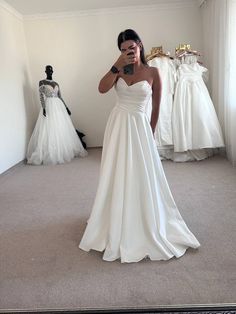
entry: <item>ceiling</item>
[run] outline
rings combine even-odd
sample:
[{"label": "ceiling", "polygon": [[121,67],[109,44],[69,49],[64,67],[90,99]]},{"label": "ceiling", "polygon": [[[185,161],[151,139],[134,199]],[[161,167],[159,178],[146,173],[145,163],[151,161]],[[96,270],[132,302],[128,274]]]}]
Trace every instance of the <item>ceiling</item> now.
[{"label": "ceiling", "polygon": [[[131,6],[148,5],[162,4],[168,2],[178,3],[182,0],[4,0],[8,4],[21,14],[23,15],[27,15],[46,14],[62,12],[69,12],[85,10],[93,10],[107,8],[115,8]],[[194,1],[200,1],[198,0],[191,0]]]},{"label": "ceiling", "polygon": [[44,14],[62,12],[66,12],[86,10],[107,8],[122,7],[137,5],[153,5],[159,2],[159,0],[4,0],[6,2],[23,15]]}]

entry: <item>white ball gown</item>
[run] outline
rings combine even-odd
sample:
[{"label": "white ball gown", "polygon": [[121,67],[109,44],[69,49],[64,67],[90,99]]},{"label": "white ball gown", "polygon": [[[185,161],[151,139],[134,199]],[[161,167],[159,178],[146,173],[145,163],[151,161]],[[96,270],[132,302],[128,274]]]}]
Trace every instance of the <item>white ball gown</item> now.
[{"label": "white ball gown", "polygon": [[104,252],[103,259],[107,261],[112,261],[120,258],[122,262],[137,262],[148,256],[152,260],[167,260],[174,256],[179,257],[183,255],[188,247],[198,248],[200,244],[188,228],[180,214],[177,208],[168,185],[158,153],[146,112],[146,107],[152,94],[152,89],[148,82],[144,80],[128,86],[123,79],[119,78],[115,87],[117,94],[117,103],[110,114],[105,131],[99,182],[94,205],[85,231],[79,246],[83,250],[88,251],[92,249]]},{"label": "white ball gown", "polygon": [[[162,83],[162,93],[158,123],[154,135],[156,143],[160,157],[167,158],[168,160],[169,154],[169,150],[173,149],[172,126],[172,114],[174,94],[175,90],[176,78],[176,67],[173,61],[168,57],[155,57],[147,63],[151,66],[158,68]],[[149,110],[148,114],[151,119],[151,113],[152,105],[150,101],[149,107],[148,105]]]},{"label": "white ball gown", "polygon": [[205,148],[210,148],[223,147],[224,143],[221,128],[216,114],[215,109],[206,86],[201,75],[202,73],[208,70],[196,62],[191,64],[181,64],[178,69],[178,74],[179,78],[176,87],[173,110],[173,128],[174,148],[175,152],[182,152],[190,150],[195,150]]},{"label": "white ball gown", "polygon": [[57,85],[54,87],[47,84],[40,86],[40,91],[43,95],[46,108],[46,118],[43,114],[43,108],[41,108],[37,121],[28,146],[27,155],[27,163],[36,165],[45,164],[58,164],[71,161],[73,157],[79,156],[83,157],[87,156],[87,152],[84,148],[77,134],[63,102],[58,96],[59,92],[59,86]]}]

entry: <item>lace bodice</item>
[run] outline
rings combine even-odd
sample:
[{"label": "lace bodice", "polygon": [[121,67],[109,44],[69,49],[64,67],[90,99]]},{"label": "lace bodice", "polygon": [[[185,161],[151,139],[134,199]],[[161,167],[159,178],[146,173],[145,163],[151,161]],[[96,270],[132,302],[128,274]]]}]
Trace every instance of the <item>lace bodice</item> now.
[{"label": "lace bodice", "polygon": [[43,85],[39,87],[40,92],[41,92],[47,97],[58,97],[58,93],[59,89],[57,85],[54,88],[50,85]]},{"label": "lace bodice", "polygon": [[55,82],[50,80],[51,81],[45,80],[41,81],[40,82],[39,91],[41,104],[44,109],[45,107],[45,99],[49,97],[59,97],[63,102],[65,104],[63,99],[62,99],[59,85]]},{"label": "lace bodice", "polygon": [[152,93],[152,89],[149,83],[145,80],[140,81],[128,86],[124,79],[120,78],[119,78],[117,82],[115,87],[117,94],[117,106],[122,109],[126,110],[130,112],[146,112],[146,109],[151,97]]}]

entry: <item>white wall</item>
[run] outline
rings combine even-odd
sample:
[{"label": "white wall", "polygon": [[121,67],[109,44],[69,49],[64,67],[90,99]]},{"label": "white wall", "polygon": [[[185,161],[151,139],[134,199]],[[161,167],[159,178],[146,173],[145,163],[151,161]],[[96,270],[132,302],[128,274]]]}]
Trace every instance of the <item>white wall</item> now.
[{"label": "white wall", "polygon": [[4,4],[0,3],[0,174],[25,158],[25,152],[28,141],[29,135],[32,129],[32,114],[34,109],[32,102],[31,86],[29,78],[26,44],[22,19],[20,17],[6,9]]},{"label": "white wall", "polygon": [[203,45],[202,38],[202,28],[200,12],[196,2],[189,0],[178,1],[177,6],[169,0],[164,4],[153,7],[147,6],[141,8],[103,10],[43,17],[28,17],[24,19],[0,0],[0,141],[0,174],[24,159],[29,139],[36,121],[40,106],[38,94],[38,81],[45,77],[44,71],[46,63],[54,66],[54,79],[60,84],[63,97],[72,111],[72,118],[75,126],[86,134],[86,141],[90,147],[101,146],[106,122],[110,111],[115,103],[114,90],[105,95],[100,95],[97,90],[97,86],[100,79],[115,61],[119,54],[116,42],[118,33],[127,28],[133,28],[140,34],[147,52],[154,46],[162,45],[165,51],[173,53],[176,46],[180,43],[190,43],[194,49],[201,51]]},{"label": "white wall", "polygon": [[149,52],[152,46],[162,45],[165,51],[170,50],[172,54],[179,43],[190,43],[194,49],[201,51],[202,47],[202,29],[200,11],[199,7],[191,1],[183,0],[182,5],[175,6],[168,1],[166,5],[151,7],[144,7],[140,10],[134,8],[124,10],[120,9],[99,11],[92,14],[81,14],[41,17],[33,17],[25,19],[25,27],[33,84],[34,98],[38,105],[38,111],[40,106],[38,96],[38,81],[45,77],[44,71],[45,65],[50,64],[54,67],[54,78],[60,85],[63,97],[72,112],[72,119],[75,126],[86,134],[86,140],[89,146],[101,146],[105,127],[109,112],[114,105],[114,90],[105,95],[100,95],[97,90],[98,82],[115,61],[119,54],[116,44],[116,40],[119,32],[127,28],[133,28],[138,32],[143,41],[146,51]]},{"label": "white wall", "polygon": [[[217,6],[217,2],[215,1],[205,1],[201,8],[201,13],[202,23],[204,31],[203,36],[203,44],[204,64],[208,69],[210,74],[209,78],[208,87],[221,125],[224,131],[224,121],[225,109],[223,105],[224,101],[224,98],[222,86],[222,80],[220,79],[224,77],[224,66],[222,66],[226,62],[225,57],[225,49],[227,48],[219,44],[221,43],[220,39],[222,38],[226,39],[225,35],[226,31],[225,27],[226,23],[226,15],[222,17],[222,8]],[[222,5],[224,8],[225,4],[222,0]],[[221,66],[217,66],[219,63],[219,61]]]}]

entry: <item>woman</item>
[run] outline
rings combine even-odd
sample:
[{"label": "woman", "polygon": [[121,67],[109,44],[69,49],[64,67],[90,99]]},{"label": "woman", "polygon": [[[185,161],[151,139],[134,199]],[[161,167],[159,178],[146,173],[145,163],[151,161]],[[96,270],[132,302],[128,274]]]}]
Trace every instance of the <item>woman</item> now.
[{"label": "woman", "polygon": [[[183,255],[188,247],[197,248],[200,244],[187,227],[176,206],[170,191],[156,147],[153,135],[157,123],[161,93],[161,83],[157,68],[147,66],[145,61],[143,45],[138,35],[132,30],[128,29],[118,35],[118,44],[121,54],[110,70],[101,80],[99,86],[99,92],[105,93],[115,86],[118,98],[117,103],[110,115],[105,131],[99,183],[94,205],[84,234],[79,246],[83,250],[88,251],[92,249],[104,252],[103,259],[109,261],[120,258],[122,262],[137,262],[148,256],[152,260],[167,260],[174,256],[179,257]],[[150,124],[145,112],[146,106],[149,102],[152,96],[152,113]],[[133,74],[124,74],[124,67],[128,64],[133,64]]]},{"label": "woman", "polygon": [[46,75],[46,79],[39,81],[39,87],[40,99],[42,107],[40,112],[32,135],[28,146],[27,155],[27,163],[36,165],[45,164],[59,164],[71,161],[74,157],[79,156],[83,157],[87,156],[87,152],[84,148],[78,136],[70,118],[71,113],[61,96],[59,85],[52,79],[53,69],[51,65],[47,65],[45,71]]}]

